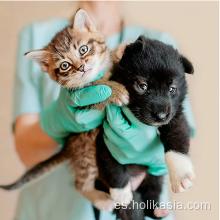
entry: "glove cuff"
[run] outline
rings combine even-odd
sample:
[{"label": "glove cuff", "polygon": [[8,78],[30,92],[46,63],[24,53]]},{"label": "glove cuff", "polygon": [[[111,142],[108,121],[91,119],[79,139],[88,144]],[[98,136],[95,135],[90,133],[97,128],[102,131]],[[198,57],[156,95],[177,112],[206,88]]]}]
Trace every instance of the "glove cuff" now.
[{"label": "glove cuff", "polygon": [[63,144],[65,141],[66,137],[68,137],[70,133],[70,132],[65,129],[59,121],[59,117],[56,111],[55,104],[56,106],[56,101],[54,101],[45,109],[40,113],[40,126],[42,130],[46,133],[55,141],[60,144]]}]

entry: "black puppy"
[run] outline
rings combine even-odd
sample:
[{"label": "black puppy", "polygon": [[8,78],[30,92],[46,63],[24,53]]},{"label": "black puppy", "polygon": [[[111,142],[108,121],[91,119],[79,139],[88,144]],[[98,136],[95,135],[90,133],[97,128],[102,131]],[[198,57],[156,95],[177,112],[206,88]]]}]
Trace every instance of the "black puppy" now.
[{"label": "black puppy", "polygon": [[[183,108],[182,104],[187,93],[187,86],[185,78],[185,73],[192,74],[194,71],[191,62],[181,55],[172,47],[155,40],[151,40],[141,36],[133,43],[127,46],[123,56],[119,63],[114,66],[112,80],[116,81],[124,85],[128,91],[130,96],[130,102],[128,107],[139,120],[147,125],[156,126],[159,131],[161,140],[165,149],[165,156],[166,162],[169,172],[172,188],[174,192],[182,192],[191,187],[194,177],[193,168],[189,156],[190,129],[183,113]],[[130,203],[132,197],[137,201],[146,203],[149,201],[159,202],[159,198],[162,186],[162,177],[156,177],[147,173],[146,177],[137,191],[141,195],[139,199],[138,194],[132,194],[129,179],[130,175],[138,175],[138,168],[143,171],[143,166],[131,165],[121,165],[112,157],[104,142],[102,132],[100,132],[97,141],[97,159],[99,168],[100,178],[110,190],[110,193],[114,201],[118,202],[122,205]],[[154,218],[159,218],[157,211],[152,208],[143,210],[138,209],[132,210],[131,204],[125,209],[123,208],[115,210],[117,217],[126,220],[136,220],[144,219],[144,215]]]}]

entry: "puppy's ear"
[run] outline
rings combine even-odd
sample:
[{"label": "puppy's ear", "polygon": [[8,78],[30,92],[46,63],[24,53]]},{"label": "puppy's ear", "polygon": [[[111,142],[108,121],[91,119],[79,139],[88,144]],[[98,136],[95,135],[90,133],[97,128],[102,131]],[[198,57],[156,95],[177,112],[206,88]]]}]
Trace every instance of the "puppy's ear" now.
[{"label": "puppy's ear", "polygon": [[146,36],[145,38],[142,34],[141,37],[140,35],[136,41],[139,41],[144,45],[146,38]]},{"label": "puppy's ear", "polygon": [[184,68],[185,72],[185,73],[192,74],[194,73],[194,68],[192,64],[186,57],[182,56],[180,58]]},{"label": "puppy's ear", "polygon": [[126,46],[124,53],[121,60],[120,59],[119,65],[122,66],[135,55],[136,52],[143,50],[144,46],[144,38],[145,37],[141,36],[133,43],[130,43],[130,44]]},{"label": "puppy's ear", "polygon": [[[145,38],[144,36],[140,36],[133,44],[128,45],[126,49],[132,53],[143,50],[145,42]],[[125,51],[126,53],[126,50]]]},{"label": "puppy's ear", "polygon": [[121,59],[127,46],[135,41],[131,40],[127,40],[123,42],[119,45],[119,46],[112,51],[112,56],[114,63],[118,63]]}]

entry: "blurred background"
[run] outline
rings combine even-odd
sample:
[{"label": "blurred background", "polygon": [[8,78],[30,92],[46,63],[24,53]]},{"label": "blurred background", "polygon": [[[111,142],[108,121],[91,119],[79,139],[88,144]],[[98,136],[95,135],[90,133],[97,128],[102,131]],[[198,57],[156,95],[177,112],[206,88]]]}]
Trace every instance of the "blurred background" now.
[{"label": "blurred background", "polygon": [[[195,168],[197,178],[194,186],[190,191],[183,194],[174,194],[170,191],[171,201],[182,202],[186,204],[189,202],[209,202],[211,205],[211,210],[178,210],[174,211],[177,220],[193,219],[205,220],[218,218],[219,203],[218,199],[219,191],[218,164],[219,148],[218,150],[219,129],[218,125],[219,119],[219,100],[218,93],[219,71],[218,66],[219,56],[218,52],[219,46],[219,2],[156,2],[121,2],[121,10],[125,18],[127,24],[137,24],[148,28],[166,31],[177,41],[181,52],[189,58],[194,63],[195,73],[193,76],[187,76],[189,87],[189,92],[196,122],[197,128],[196,136],[192,144],[192,158]],[[78,6],[76,2],[63,2],[0,2],[0,28],[1,32],[0,45],[0,157],[0,182],[10,182],[16,179],[23,172],[24,168],[16,154],[11,129],[12,101],[13,81],[15,68],[17,43],[18,32],[27,24],[37,20],[44,20],[53,17],[62,17],[71,19]],[[17,198],[18,192],[7,192],[0,191],[0,220],[12,220]]]}]

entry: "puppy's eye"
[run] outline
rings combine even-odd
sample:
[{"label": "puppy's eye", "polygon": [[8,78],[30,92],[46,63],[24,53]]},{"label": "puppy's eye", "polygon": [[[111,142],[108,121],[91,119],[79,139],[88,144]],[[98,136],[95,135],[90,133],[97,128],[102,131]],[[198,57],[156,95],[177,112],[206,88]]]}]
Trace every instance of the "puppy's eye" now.
[{"label": "puppy's eye", "polygon": [[79,52],[82,56],[83,55],[88,51],[88,47],[85,45],[84,45],[79,48]]},{"label": "puppy's eye", "polygon": [[174,93],[176,90],[176,88],[174,87],[170,87],[169,90],[170,93]]},{"label": "puppy's eye", "polygon": [[61,63],[60,68],[63,70],[67,70],[69,68],[70,64],[71,63],[69,63],[65,61]]},{"label": "puppy's eye", "polygon": [[147,84],[145,83],[141,83],[140,85],[139,83],[139,88],[144,91],[148,90],[147,89]]}]

